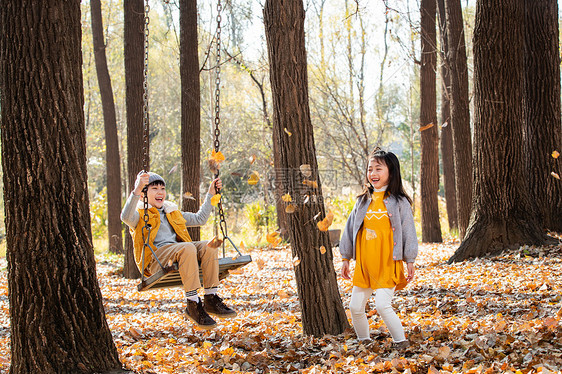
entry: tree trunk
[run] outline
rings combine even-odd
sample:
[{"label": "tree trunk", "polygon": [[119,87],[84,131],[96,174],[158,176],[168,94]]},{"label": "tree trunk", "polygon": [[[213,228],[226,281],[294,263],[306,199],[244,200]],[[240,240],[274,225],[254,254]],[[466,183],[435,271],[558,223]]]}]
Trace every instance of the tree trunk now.
[{"label": "tree trunk", "polygon": [[562,142],[561,112],[560,101],[560,72],[558,10],[557,0],[525,0],[526,14],[525,35],[525,65],[526,79],[524,107],[525,129],[525,149],[524,153],[527,157],[527,175],[528,187],[537,205],[540,220],[544,228],[562,233],[562,183],[551,175],[552,170],[560,174],[560,161],[550,156],[554,150],[561,152]]},{"label": "tree trunk", "polygon": [[441,76],[442,80],[441,99],[441,114],[440,127],[441,131],[440,142],[441,156],[443,168],[443,177],[449,230],[458,230],[456,188],[455,178],[454,155],[451,120],[450,115],[450,94],[451,90],[450,77],[450,69],[446,58],[449,49],[448,45],[447,34],[445,6],[445,0],[437,0],[439,20],[439,24],[441,47],[440,53],[441,59]]},{"label": "tree trunk", "polygon": [[[133,190],[137,174],[149,164],[149,149],[143,150],[143,146],[149,148],[149,142],[144,143],[143,112],[143,81],[144,53],[144,4],[142,0],[124,0],[124,46],[125,68],[127,127],[127,163],[129,191]],[[129,231],[127,231],[126,240],[124,272],[125,277],[131,279],[141,277],[134,259],[132,240]],[[143,159],[146,151],[146,160]]]},{"label": "tree trunk", "polygon": [[[197,0],[180,0],[180,63],[181,85],[181,134],[182,156],[182,194],[188,192],[192,194],[193,199],[183,198],[182,208],[184,211],[197,212],[200,204],[199,186],[201,177],[200,172],[200,83],[198,53],[197,14]],[[200,240],[200,227],[195,227],[188,228],[191,238],[195,241]]]},{"label": "tree trunk", "polygon": [[96,277],[96,267],[92,243],[88,195],[82,70],[80,1],[52,2],[3,1],[0,10],[0,83],[2,116],[1,137],[4,195],[6,218],[11,357],[10,373],[91,373],[119,369],[121,365],[105,317],[102,297]]},{"label": "tree trunk", "polygon": [[472,147],[468,91],[468,80],[467,63],[462,11],[460,0],[446,0],[445,5],[448,43],[449,51],[447,58],[450,70],[451,88],[451,118],[453,142],[455,169],[455,183],[457,190],[456,194],[459,231],[460,239],[464,238],[470,218],[472,203],[472,188],[473,184],[472,165]]},{"label": "tree trunk", "polygon": [[[326,334],[340,334],[349,326],[339,293],[333,263],[333,258],[328,233],[317,230],[315,216],[320,211],[320,218],[324,218],[325,214],[318,171],[312,126],[309,112],[307,68],[304,29],[304,9],[302,1],[266,0],[264,8],[264,19],[270,64],[270,76],[273,98],[274,120],[274,130],[279,141],[280,167],[286,172],[284,176],[286,192],[290,194],[297,208],[295,212],[287,215],[293,256],[299,259],[300,263],[295,261],[295,271],[302,316],[304,334],[319,336]],[[310,165],[310,177],[300,171],[301,165]],[[318,182],[317,188],[310,184],[303,184],[307,180]],[[318,249],[322,246],[328,249],[324,254]],[[305,195],[310,196],[307,203]]]},{"label": "tree trunk", "polygon": [[421,143],[421,194],[422,242],[442,242],[438,203],[439,175],[439,167],[438,136],[436,106],[436,21],[436,0],[422,0],[420,9],[421,17],[421,46],[422,50],[420,76],[420,90],[421,94],[420,115]]},{"label": "tree trunk", "polygon": [[121,191],[121,180],[119,147],[119,143],[116,120],[116,114],[112,87],[106,59],[104,38],[103,33],[103,23],[100,0],[91,0],[90,4],[91,8],[91,17],[95,62],[103,111],[106,148],[105,152],[106,158],[107,193],[108,221],[108,229],[109,251],[113,253],[123,253],[123,239],[122,235],[123,229],[120,217],[121,206],[122,202]]},{"label": "tree trunk", "polygon": [[508,248],[526,244],[539,245],[545,243],[545,236],[540,226],[527,184],[523,147],[524,51],[524,4],[518,0],[478,0],[474,33],[475,99],[475,180],[473,213],[465,238],[449,262],[460,261],[468,258],[494,254]]}]

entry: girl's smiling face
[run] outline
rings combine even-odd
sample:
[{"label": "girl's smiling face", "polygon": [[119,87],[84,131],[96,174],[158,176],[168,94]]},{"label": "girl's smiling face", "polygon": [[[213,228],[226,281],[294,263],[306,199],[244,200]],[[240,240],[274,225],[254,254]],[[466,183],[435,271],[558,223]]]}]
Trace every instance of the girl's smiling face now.
[{"label": "girl's smiling face", "polygon": [[164,185],[160,185],[156,184],[158,185],[153,185],[149,186],[147,190],[148,202],[151,206],[155,207],[158,209],[162,208],[164,200],[165,200],[166,196],[166,189]]},{"label": "girl's smiling face", "polygon": [[389,170],[386,164],[382,163],[379,159],[371,159],[368,164],[367,177],[368,180],[375,189],[379,189],[389,184]]}]

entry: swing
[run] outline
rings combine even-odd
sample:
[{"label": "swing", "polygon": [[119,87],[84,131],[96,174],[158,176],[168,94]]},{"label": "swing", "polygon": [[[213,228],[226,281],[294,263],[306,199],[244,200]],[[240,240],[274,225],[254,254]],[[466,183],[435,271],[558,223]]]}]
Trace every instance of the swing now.
[{"label": "swing", "polygon": [[[154,289],[168,288],[182,286],[182,282],[178,269],[178,263],[162,264],[156,255],[154,249],[149,245],[151,227],[148,223],[148,198],[145,192],[143,198],[144,212],[143,219],[145,224],[142,230],[143,245],[142,256],[142,266],[144,270],[144,254],[147,249],[151,251],[153,257],[160,266],[160,270],[149,276],[142,274],[140,283],[137,287],[139,291]],[[221,197],[217,205],[219,218],[219,224],[223,239],[222,247],[223,257],[219,259],[219,280],[226,278],[231,270],[237,269],[251,262],[251,255],[243,255],[228,235]],[[143,106],[143,120],[144,144],[143,167],[148,171],[148,153],[147,155],[149,137],[148,96],[148,49],[149,1],[147,0],[145,6],[144,59]],[[215,102],[215,131],[214,148],[215,152],[219,152],[220,146],[220,131],[219,127],[220,121],[220,52],[221,44],[220,40],[221,2],[218,0],[217,9],[217,56]],[[225,244],[227,240],[237,252],[237,257],[226,257]],[[202,282],[202,269],[199,270],[200,281]],[[215,178],[219,177],[219,171],[217,167]]]}]

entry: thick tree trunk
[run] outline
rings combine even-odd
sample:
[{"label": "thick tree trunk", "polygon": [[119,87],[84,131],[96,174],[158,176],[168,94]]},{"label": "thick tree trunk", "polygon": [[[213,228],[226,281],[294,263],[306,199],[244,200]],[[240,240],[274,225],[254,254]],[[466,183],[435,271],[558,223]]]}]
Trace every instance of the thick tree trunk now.
[{"label": "thick tree trunk", "polygon": [[[325,215],[315,151],[313,131],[309,111],[307,69],[304,28],[304,9],[302,1],[267,0],[264,7],[264,19],[270,64],[270,75],[273,98],[274,120],[274,130],[279,141],[280,167],[285,171],[286,193],[290,193],[297,208],[295,212],[288,215],[289,232],[293,255],[299,259],[300,263],[295,263],[295,271],[302,314],[303,333],[318,336],[329,334],[340,334],[349,326],[338,289],[328,234],[317,230],[315,216],[319,211],[322,219]],[[300,171],[301,165],[310,165],[310,176],[308,177]],[[303,184],[307,179],[318,183],[317,187]],[[324,254],[318,249],[322,246],[328,249]],[[310,200],[305,203],[307,194]]]},{"label": "thick tree trunk", "polygon": [[524,156],[522,150],[524,146],[523,141],[524,39],[522,26],[524,22],[524,4],[518,0],[478,0],[477,5],[474,38],[475,80],[475,181],[473,214],[465,238],[449,262],[460,261],[468,258],[494,254],[506,248],[527,244],[539,245],[545,243],[545,236],[540,226],[527,184]]},{"label": "thick tree trunk", "polygon": [[552,170],[560,174],[560,159],[555,159],[551,155],[554,150],[562,152],[562,137],[560,95],[560,70],[558,16],[558,5],[556,0],[525,0],[526,19],[525,28],[525,63],[526,79],[524,107],[525,129],[525,154],[527,158],[527,174],[528,187],[538,207],[539,218],[544,228],[562,233],[562,183],[551,175]]},{"label": "thick tree trunk", "polygon": [[92,29],[95,60],[97,74],[103,111],[106,148],[105,152],[106,158],[107,193],[108,221],[108,229],[109,251],[113,253],[123,253],[123,238],[122,234],[123,230],[120,215],[122,201],[121,192],[121,178],[119,148],[119,141],[117,131],[116,114],[111,81],[108,69],[105,51],[105,46],[103,32],[103,24],[100,0],[90,0]]},{"label": "thick tree trunk", "polygon": [[97,281],[90,225],[83,103],[80,1],[52,2],[24,2],[11,0],[2,2],[0,9],[0,83],[2,116],[1,136],[4,195],[6,218],[11,354],[10,373],[85,373],[102,372],[121,367],[104,312],[102,296]]},{"label": "thick tree trunk", "polygon": [[469,223],[472,204],[472,188],[473,184],[472,165],[472,142],[471,138],[468,87],[468,75],[462,11],[460,0],[445,0],[448,46],[449,51],[447,58],[450,70],[451,88],[451,118],[454,154],[456,186],[457,214],[460,238],[463,239]]},{"label": "thick tree trunk", "polygon": [[[198,53],[197,18],[197,0],[180,0],[180,64],[181,86],[181,134],[182,156],[182,193],[188,192],[192,194],[193,199],[183,198],[182,209],[186,211],[197,212],[200,204],[199,186],[201,177],[200,172],[200,83]],[[195,241],[200,239],[200,227],[188,228],[191,238]]]},{"label": "thick tree trunk", "polygon": [[[148,156],[150,151],[146,149],[147,160],[143,160],[145,152],[142,147],[149,147],[149,142],[144,143],[143,112],[143,78],[144,56],[144,4],[142,0],[124,0],[124,46],[125,68],[127,124],[127,163],[129,191],[133,190],[137,174],[145,168],[144,161],[149,165]],[[132,240],[129,231],[127,231],[126,239],[124,273],[125,277],[131,279],[141,277],[134,259]]]},{"label": "thick tree trunk", "polygon": [[443,169],[443,175],[447,214],[449,227],[450,230],[458,230],[456,190],[452,128],[450,114],[450,93],[451,89],[450,80],[450,71],[447,60],[448,46],[445,9],[445,0],[437,0],[439,20],[439,24],[441,47],[440,53],[441,59],[441,76],[442,80],[441,99],[441,117],[440,121],[441,125],[440,146]]},{"label": "thick tree trunk", "polygon": [[436,59],[437,55],[436,46],[436,0],[422,0],[420,9],[421,17],[421,47],[422,51],[420,75],[420,95],[421,99],[420,110],[421,150],[421,194],[422,242],[442,242],[438,204],[439,172],[438,131],[436,105]]}]

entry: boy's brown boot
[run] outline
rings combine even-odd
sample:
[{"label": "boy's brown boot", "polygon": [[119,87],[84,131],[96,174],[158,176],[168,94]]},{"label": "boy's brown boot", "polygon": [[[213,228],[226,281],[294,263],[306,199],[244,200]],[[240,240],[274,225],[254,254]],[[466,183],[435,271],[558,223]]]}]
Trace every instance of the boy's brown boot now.
[{"label": "boy's brown boot", "polygon": [[214,315],[221,318],[231,318],[236,316],[238,314],[234,310],[224,304],[222,300],[218,295],[214,294],[204,295],[204,308],[207,313]]},{"label": "boy's brown boot", "polygon": [[393,348],[399,351],[403,351],[404,350],[410,346],[410,342],[407,340],[403,340],[405,341],[398,342],[394,342],[393,344]]},{"label": "boy's brown boot", "polygon": [[209,315],[204,309],[202,301],[200,299],[197,301],[187,300],[186,314],[188,318],[192,321],[199,327],[203,329],[211,329],[215,327],[216,323]]},{"label": "boy's brown boot", "polygon": [[214,236],[212,240],[207,243],[207,246],[211,248],[217,248],[221,246],[223,242],[223,240],[222,239],[218,239],[217,236]]}]

